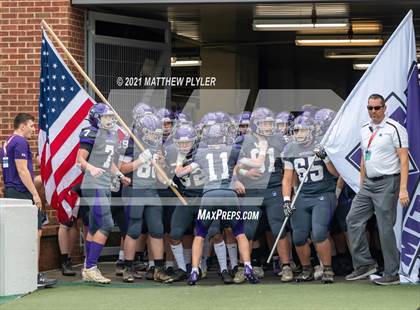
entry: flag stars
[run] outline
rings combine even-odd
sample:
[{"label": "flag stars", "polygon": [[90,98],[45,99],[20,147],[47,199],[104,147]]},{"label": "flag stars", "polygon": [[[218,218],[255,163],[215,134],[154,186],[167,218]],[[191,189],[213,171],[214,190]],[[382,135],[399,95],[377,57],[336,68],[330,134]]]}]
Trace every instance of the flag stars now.
[{"label": "flag stars", "polygon": [[51,111],[53,113],[55,113],[56,109],[55,111],[55,108],[52,108]]},{"label": "flag stars", "polygon": [[63,85],[61,88],[61,91],[65,92],[63,91],[65,91],[65,87]]},{"label": "flag stars", "polygon": [[65,75],[61,75],[61,79],[64,80],[66,79]]},{"label": "flag stars", "polygon": [[50,90],[50,86],[47,86],[47,90]]},{"label": "flag stars", "polygon": [[43,118],[46,119],[46,114],[43,114]]},{"label": "flag stars", "polygon": [[62,98],[61,96],[60,101],[63,102],[65,101],[63,96]]},{"label": "flag stars", "polygon": [[72,87],[70,87],[70,91],[74,91],[74,88]]},{"label": "flag stars", "polygon": [[54,103],[56,101],[56,97],[53,97],[52,100]]},{"label": "flag stars", "polygon": [[[43,105],[41,102],[39,105],[42,109]],[[47,97],[47,99],[48,99],[48,98]]]},{"label": "flag stars", "polygon": [[45,39],[42,39],[42,44],[45,44]]},{"label": "flag stars", "polygon": [[54,87],[53,85],[52,90],[55,91],[56,89],[55,85]]},{"label": "flag stars", "polygon": [[41,78],[40,81],[42,84],[44,82],[44,78]]},{"label": "flag stars", "polygon": [[56,79],[56,75],[52,75],[52,79],[55,80]]},{"label": "flag stars", "polygon": [[53,65],[54,70],[55,69],[57,68],[57,64],[55,62]]}]

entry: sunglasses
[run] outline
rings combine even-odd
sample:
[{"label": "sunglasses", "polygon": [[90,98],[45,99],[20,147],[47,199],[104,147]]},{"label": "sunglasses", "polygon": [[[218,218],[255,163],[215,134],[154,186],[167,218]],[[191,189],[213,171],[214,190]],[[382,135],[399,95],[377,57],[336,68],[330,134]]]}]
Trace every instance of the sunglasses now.
[{"label": "sunglasses", "polygon": [[380,105],[382,106],[367,106],[367,108],[369,111],[373,110],[377,111],[384,107],[384,105]]}]

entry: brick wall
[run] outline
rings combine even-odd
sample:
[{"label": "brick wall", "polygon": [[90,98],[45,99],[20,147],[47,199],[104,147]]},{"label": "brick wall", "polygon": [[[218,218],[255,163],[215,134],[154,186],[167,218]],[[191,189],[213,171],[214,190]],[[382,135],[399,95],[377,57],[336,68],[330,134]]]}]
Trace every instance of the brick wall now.
[{"label": "brick wall", "polygon": [[[70,6],[70,0],[62,1],[28,1],[16,0],[12,1],[0,0],[0,113],[1,117],[0,128],[0,141],[2,142],[13,132],[13,118],[19,112],[27,112],[33,114],[38,120],[39,69],[41,38],[40,24],[44,18],[83,68],[84,62],[84,11]],[[37,153],[37,137],[35,136],[30,143],[33,153]],[[54,211],[49,209],[50,222],[56,223]],[[56,231],[55,227],[46,227],[46,235],[53,235],[49,231]],[[70,67],[81,83],[81,78],[70,64]],[[2,195],[2,175],[0,181],[0,198]],[[61,53],[65,61],[64,53]]]}]

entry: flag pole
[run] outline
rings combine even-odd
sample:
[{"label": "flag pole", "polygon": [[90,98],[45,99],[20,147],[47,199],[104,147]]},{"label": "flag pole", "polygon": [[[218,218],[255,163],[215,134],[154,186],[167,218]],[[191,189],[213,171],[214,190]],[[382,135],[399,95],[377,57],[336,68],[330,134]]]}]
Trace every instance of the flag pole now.
[{"label": "flag pole", "polygon": [[[99,97],[103,103],[107,104],[114,113],[116,118],[123,128],[128,132],[130,136],[141,151],[145,151],[145,148],[127,125],[97,87],[83,69],[78,63],[65,46],[57,36],[52,29],[44,19],[41,23],[41,28],[45,29],[55,40],[58,44],[63,50],[66,55],[70,60],[89,85]],[[154,167],[160,175],[161,175],[165,182],[177,196],[183,205],[187,205],[185,198],[180,194],[176,187],[171,184],[172,182],[160,166],[156,162],[152,160],[151,162]]]}]

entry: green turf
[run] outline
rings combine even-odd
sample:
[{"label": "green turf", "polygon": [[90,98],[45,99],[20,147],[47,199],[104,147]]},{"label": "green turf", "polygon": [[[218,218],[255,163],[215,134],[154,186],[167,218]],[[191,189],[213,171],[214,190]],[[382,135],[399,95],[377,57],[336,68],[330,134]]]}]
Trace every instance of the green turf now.
[{"label": "green turf", "polygon": [[40,309],[44,310],[75,309],[145,309],[149,310],[162,309],[168,310],[177,309],[185,310],[190,309],[198,310],[212,309],[223,310],[250,309],[254,310],[265,309],[289,309],[334,310],[345,309],[416,310],[420,305],[420,287],[405,285],[385,287],[381,287],[366,283],[338,283],[331,285],[323,285],[316,283],[303,285],[289,284],[281,284],[214,286],[165,286],[148,284],[136,285],[130,288],[125,285],[114,285],[110,287],[98,287],[86,284],[60,285],[56,288],[40,290],[19,299],[0,305],[0,309]]}]

